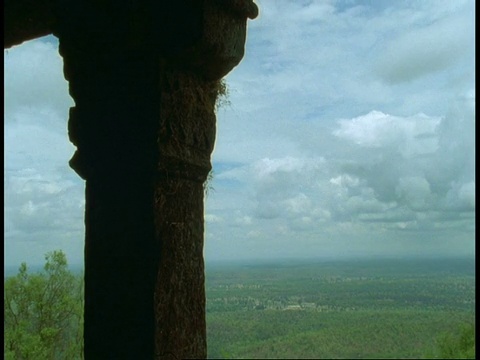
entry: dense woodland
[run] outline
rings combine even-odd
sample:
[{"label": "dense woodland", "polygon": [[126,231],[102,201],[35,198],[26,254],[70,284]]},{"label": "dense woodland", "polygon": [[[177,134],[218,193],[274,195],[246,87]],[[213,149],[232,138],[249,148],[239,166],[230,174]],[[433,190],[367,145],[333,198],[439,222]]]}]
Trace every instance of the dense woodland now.
[{"label": "dense woodland", "polygon": [[[208,352],[210,358],[475,358],[475,259],[390,259],[385,260],[317,261],[211,265],[206,268]],[[69,271],[66,257],[61,250],[46,254],[44,271],[31,273],[26,264],[21,264],[17,275],[4,278],[4,354],[6,359],[82,359],[83,274]]]},{"label": "dense woodland", "polygon": [[207,272],[207,317],[209,356],[213,358],[474,358],[475,280],[475,264],[473,259],[411,259],[387,260],[291,262],[229,266],[211,266]]}]

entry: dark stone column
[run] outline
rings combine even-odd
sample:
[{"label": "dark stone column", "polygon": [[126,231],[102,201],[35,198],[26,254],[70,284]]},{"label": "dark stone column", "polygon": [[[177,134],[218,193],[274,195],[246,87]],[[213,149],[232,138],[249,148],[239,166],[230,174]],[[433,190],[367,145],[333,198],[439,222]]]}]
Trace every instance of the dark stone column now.
[{"label": "dark stone column", "polygon": [[160,114],[160,47],[147,35],[152,22],[145,14],[149,12],[141,2],[113,1],[65,1],[57,2],[58,25],[55,33],[60,39],[60,53],[64,59],[64,71],[75,106],[71,109],[68,127],[70,140],[78,148],[69,165],[86,181],[85,240],[85,270],[84,353],[86,359],[152,359],[154,352],[155,319],[154,312],[154,291],[161,248],[161,236],[157,237],[154,222],[154,197],[156,166],[158,158],[157,136]]},{"label": "dark stone column", "polygon": [[203,184],[211,167],[210,158],[215,138],[215,119],[214,108],[220,79],[243,58],[247,17],[256,17],[257,7],[249,0],[184,0],[168,1],[58,0],[55,10],[57,21],[54,33],[60,40],[60,52],[64,59],[64,71],[75,106],[70,111],[69,138],[78,149],[70,162],[71,167],[86,181],[85,242],[85,316],[84,335],[86,359],[206,358],[206,336],[203,247]]},{"label": "dark stone column", "polygon": [[61,39],[60,49],[65,61],[65,74],[70,83],[70,91],[77,105],[70,110],[69,131],[70,140],[79,148],[69,164],[86,180],[85,241],[85,312],[84,338],[86,359],[152,359],[154,351],[154,307],[153,296],[162,238],[155,233],[154,214],[155,165],[158,159],[157,138],[159,114],[159,68],[157,60],[143,53],[137,54],[126,52],[98,53],[87,48],[81,49]]}]

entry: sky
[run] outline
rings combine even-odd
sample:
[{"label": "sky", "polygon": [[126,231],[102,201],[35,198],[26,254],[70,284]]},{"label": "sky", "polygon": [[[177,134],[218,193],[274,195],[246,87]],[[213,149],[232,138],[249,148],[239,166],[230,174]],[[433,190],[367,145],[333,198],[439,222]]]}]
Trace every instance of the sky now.
[{"label": "sky", "polygon": [[[230,94],[217,114],[217,140],[212,158],[214,173],[205,205],[205,261],[303,258],[399,257],[408,256],[473,256],[475,251],[475,0],[404,0],[388,1],[366,0],[256,0],[260,10],[259,18],[249,22],[245,59],[225,78]],[[4,148],[4,254],[5,266],[18,266],[23,260],[30,264],[42,264],[46,252],[62,248],[71,264],[83,263],[84,231],[84,183],[67,164],[76,149],[67,139],[68,108],[73,106],[63,74],[57,38],[47,36],[4,51]]]}]

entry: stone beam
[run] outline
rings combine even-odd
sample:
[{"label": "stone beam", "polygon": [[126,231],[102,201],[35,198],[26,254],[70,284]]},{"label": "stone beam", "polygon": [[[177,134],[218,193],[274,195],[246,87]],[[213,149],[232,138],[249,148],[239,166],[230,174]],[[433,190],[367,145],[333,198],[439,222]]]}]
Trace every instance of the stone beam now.
[{"label": "stone beam", "polygon": [[55,25],[55,18],[53,8],[53,4],[51,0],[4,0],[4,49],[20,44],[26,41],[51,34]]}]

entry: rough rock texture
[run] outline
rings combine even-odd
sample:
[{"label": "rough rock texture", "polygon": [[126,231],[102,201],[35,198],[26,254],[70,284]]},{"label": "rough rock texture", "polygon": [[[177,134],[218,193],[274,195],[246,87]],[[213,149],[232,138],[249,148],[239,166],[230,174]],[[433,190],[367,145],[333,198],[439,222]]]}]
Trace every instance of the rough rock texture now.
[{"label": "rough rock texture", "polygon": [[[203,244],[203,184],[211,168],[210,157],[215,141],[215,102],[219,89],[219,79],[229,72],[243,58],[247,17],[255,18],[258,10],[251,0],[124,0],[53,0],[49,1],[7,0],[5,47],[52,32],[60,39],[60,53],[64,59],[64,71],[75,106],[71,108],[68,129],[70,140],[78,148],[69,165],[86,181],[85,242],[85,316],[84,335],[86,359],[157,359],[206,358],[206,340]],[[44,5],[39,13],[33,11]]]},{"label": "rough rock texture", "polygon": [[156,353],[159,359],[206,358],[206,340],[203,238],[204,231],[203,184],[211,168],[210,155],[213,149],[215,137],[215,119],[214,108],[218,87],[218,81],[206,81],[191,73],[179,72],[165,68],[162,75],[161,111],[158,144],[159,146],[158,175],[155,192],[155,226],[158,236],[163,241],[155,295],[156,324]]},{"label": "rough rock texture", "polygon": [[206,338],[203,245],[204,228],[203,185],[211,169],[210,155],[214,148],[216,119],[214,111],[216,99],[221,88],[218,80],[239,63],[244,54],[247,14],[239,12],[243,9],[225,8],[225,4],[214,1],[204,1],[202,36],[197,43],[174,56],[167,56],[161,70],[160,123],[158,134],[159,157],[158,162],[158,174],[155,193],[155,226],[158,236],[163,241],[155,294],[156,326],[156,355],[158,359],[203,358],[207,357]]}]

